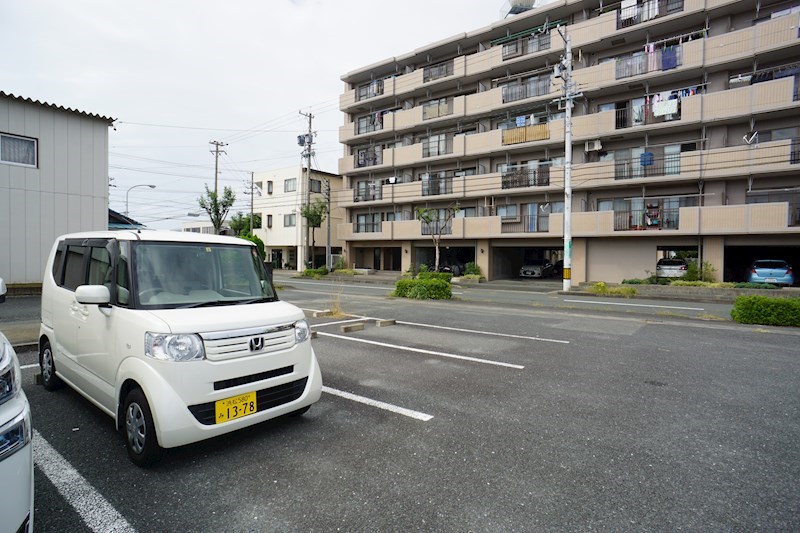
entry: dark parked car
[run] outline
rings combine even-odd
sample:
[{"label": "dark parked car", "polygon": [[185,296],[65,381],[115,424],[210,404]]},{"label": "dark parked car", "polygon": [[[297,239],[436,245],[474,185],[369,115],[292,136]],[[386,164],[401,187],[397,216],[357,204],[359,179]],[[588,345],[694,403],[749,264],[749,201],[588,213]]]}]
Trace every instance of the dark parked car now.
[{"label": "dark parked car", "polygon": [[765,283],[777,285],[784,285],[791,286],[794,282],[793,272],[791,267],[785,260],[757,260],[751,266],[749,270],[749,282],[754,283]]},{"label": "dark parked car", "polygon": [[564,261],[562,260],[557,260],[553,265],[553,275],[556,276],[562,276],[563,272],[563,265]]}]

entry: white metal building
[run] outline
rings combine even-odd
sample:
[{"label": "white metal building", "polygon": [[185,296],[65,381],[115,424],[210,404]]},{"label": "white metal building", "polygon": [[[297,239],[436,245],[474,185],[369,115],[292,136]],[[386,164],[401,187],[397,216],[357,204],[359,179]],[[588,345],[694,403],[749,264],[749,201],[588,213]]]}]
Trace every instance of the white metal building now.
[{"label": "white metal building", "polygon": [[106,229],[108,222],[108,127],[113,124],[114,119],[17,96],[0,91],[0,275],[9,284],[40,283],[47,255],[56,237],[65,233]]}]

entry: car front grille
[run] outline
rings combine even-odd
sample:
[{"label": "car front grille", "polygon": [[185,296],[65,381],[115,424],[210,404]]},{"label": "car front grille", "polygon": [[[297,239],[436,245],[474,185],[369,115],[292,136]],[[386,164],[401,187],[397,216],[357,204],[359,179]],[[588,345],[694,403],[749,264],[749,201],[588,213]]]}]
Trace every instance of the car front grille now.
[{"label": "car front grille", "polygon": [[295,336],[293,323],[279,326],[254,328],[239,330],[200,333],[203,338],[206,356],[209,360],[216,361],[225,360],[259,354],[271,353],[289,349],[295,345]]},{"label": "car front grille", "polygon": [[[295,381],[269,388],[257,391],[257,413],[280,406],[298,399],[305,390],[308,377],[306,377]],[[210,402],[203,404],[189,406],[189,410],[199,422],[205,425],[213,425],[215,422],[215,402]]]}]

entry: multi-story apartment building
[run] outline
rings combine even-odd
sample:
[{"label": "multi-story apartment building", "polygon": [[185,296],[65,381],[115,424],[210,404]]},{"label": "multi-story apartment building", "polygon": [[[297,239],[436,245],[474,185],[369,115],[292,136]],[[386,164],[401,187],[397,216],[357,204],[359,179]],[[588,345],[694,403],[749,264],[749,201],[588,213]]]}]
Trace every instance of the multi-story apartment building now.
[{"label": "multi-story apartment building", "polygon": [[[342,176],[312,169],[309,178],[308,173],[301,165],[287,168],[254,173],[254,186],[260,193],[253,197],[253,211],[261,216],[261,227],[253,231],[264,241],[267,260],[276,268],[289,268],[301,271],[313,255],[315,267],[325,266],[326,256],[328,218],[317,228],[310,228],[301,213],[302,205],[320,200],[327,200],[328,191],[342,190]],[[341,254],[342,246],[337,234],[343,218],[343,209],[331,204],[330,222],[331,226],[331,253],[337,256]]]},{"label": "multi-story apartment building", "polygon": [[[340,232],[349,258],[359,266],[399,271],[432,259],[431,232],[441,232],[443,261],[476,262],[490,279],[514,276],[527,258],[562,258],[564,242],[565,112],[562,77],[553,76],[570,37],[575,98],[572,109],[571,221],[572,281],[602,280],[616,282],[653,273],[658,257],[686,251],[715,266],[719,279],[741,279],[752,259],[780,257],[800,266],[800,13],[799,2],[708,0],[625,0],[616,3],[582,0],[559,0],[534,6],[479,30],[464,33],[348,73],[339,103],[346,120],[339,133],[345,151],[338,167],[345,180],[336,202],[347,210]],[[458,205],[456,219],[440,225],[421,222],[415,214],[420,207],[441,209],[442,216]]]}]

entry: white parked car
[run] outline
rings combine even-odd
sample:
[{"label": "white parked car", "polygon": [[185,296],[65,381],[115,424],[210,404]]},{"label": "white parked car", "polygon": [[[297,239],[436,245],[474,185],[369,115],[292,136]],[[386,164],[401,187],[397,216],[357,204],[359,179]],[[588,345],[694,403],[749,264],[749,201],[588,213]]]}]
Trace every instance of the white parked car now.
[{"label": "white parked car", "polygon": [[44,387],[50,391],[65,382],[113,418],[125,437],[129,458],[141,467],[161,459],[163,450],[210,438],[286,414],[300,415],[320,398],[322,385],[320,369],[310,341],[310,329],[300,308],[279,300],[252,242],[232,237],[163,231],[121,231],[64,235],[56,241],[49,256],[42,287],[42,321],[40,333],[40,363]]},{"label": "white parked car", "polygon": [[[3,488],[0,498],[0,529],[21,532],[33,532],[33,489],[34,485],[33,454],[31,440],[32,432],[31,413],[28,401],[22,387],[20,366],[14,349],[6,337],[0,331],[0,478]],[[0,302],[4,301],[7,290],[4,281],[0,277]]]}]

